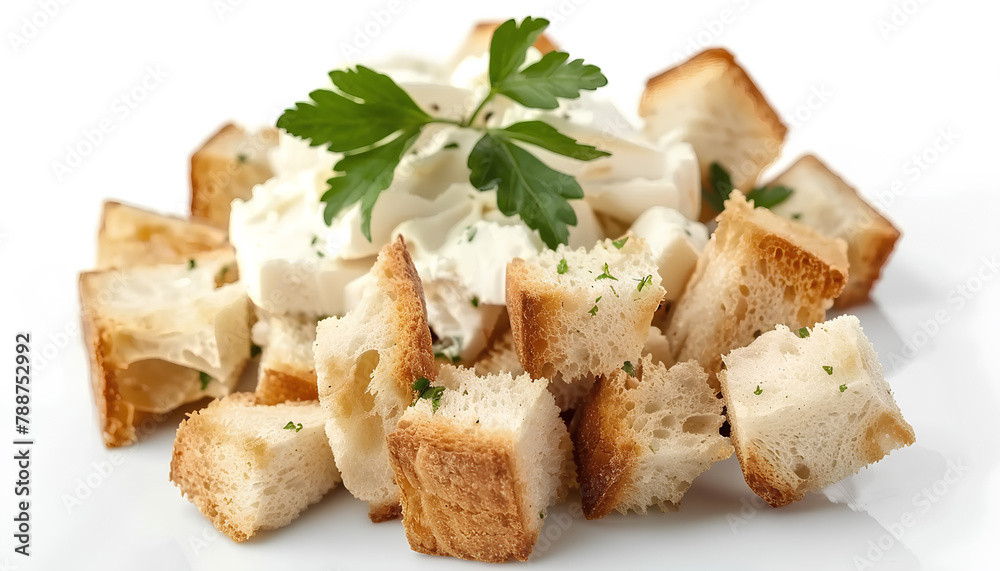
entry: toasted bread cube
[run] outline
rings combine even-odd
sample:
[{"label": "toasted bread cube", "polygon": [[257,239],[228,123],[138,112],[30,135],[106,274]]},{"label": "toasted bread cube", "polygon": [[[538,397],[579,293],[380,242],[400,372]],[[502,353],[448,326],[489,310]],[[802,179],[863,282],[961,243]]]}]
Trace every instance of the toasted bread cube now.
[{"label": "toasted bread cube", "polygon": [[[226,231],[197,220],[189,220],[161,214],[112,201],[106,201],[103,206],[101,223],[98,235],[97,252],[97,269],[122,268],[141,265],[174,264],[185,262],[206,252],[229,248]],[[235,264],[227,275],[227,281],[234,281],[238,278]]]},{"label": "toasted bread cube", "polygon": [[491,562],[502,562],[512,557],[522,561],[527,559],[543,525],[547,507],[558,500],[565,470],[571,465],[571,441],[544,380],[532,381],[526,374],[515,378],[508,373],[480,377],[470,370],[443,366],[436,383],[443,391],[437,398],[417,397],[413,407],[407,408],[397,428],[387,436],[391,465],[402,494],[404,528],[411,548],[417,552]]},{"label": "toasted bread cube", "polygon": [[131,444],[138,438],[135,428],[146,416],[166,413],[182,405],[206,397],[223,397],[233,389],[249,357],[249,302],[241,284],[224,284],[218,279],[224,268],[234,266],[234,259],[231,250],[201,256],[193,268],[189,263],[138,267],[122,270],[107,270],[81,273],[79,282],[85,341],[90,352],[92,385],[98,412],[98,419],[106,445],[110,447]]},{"label": "toasted bread cube", "polygon": [[649,248],[642,239],[633,237],[616,246],[612,240],[599,241],[592,250],[571,250],[563,246],[540,253],[536,261],[531,262],[515,259],[507,265],[506,286],[507,305],[518,356],[524,370],[534,378],[545,378],[572,383],[584,378],[607,374],[619,369],[625,361],[638,362],[649,331],[651,319],[665,293],[660,284],[660,275]]},{"label": "toasted bread cube", "polygon": [[647,506],[658,505],[662,511],[675,510],[694,479],[713,464],[732,455],[733,449],[728,439],[720,435],[719,430],[724,421],[723,403],[708,386],[706,372],[693,360],[668,368],[647,355],[635,368],[635,376],[621,370],[598,379],[574,422],[573,443],[581,490],[584,516],[588,519],[601,519],[613,510],[646,513]]},{"label": "toasted bread cube", "polygon": [[253,334],[256,341],[260,331],[261,360],[255,396],[258,404],[271,405],[289,401],[305,401],[318,399],[317,380],[313,348],[316,338],[316,319],[309,316],[263,314],[254,327]]},{"label": "toasted bread cube", "polygon": [[766,186],[786,186],[794,191],[789,198],[772,208],[773,212],[785,218],[792,219],[817,230],[825,236],[842,238],[846,241],[850,275],[844,290],[834,302],[835,307],[844,308],[863,303],[869,299],[869,294],[900,235],[899,231],[885,218],[858,195],[857,191],[813,155],[805,155]]},{"label": "toasted bread cube", "polygon": [[805,493],[833,484],[876,462],[893,450],[914,443],[914,430],[904,419],[884,378],[873,347],[864,334],[856,316],[846,315],[817,325],[805,336],[784,326],[763,335],[747,347],[736,349],[724,358],[726,369],[719,374],[731,429],[731,437],[747,483],[756,494],[775,508],[802,499]]},{"label": "toasted bread cube", "polygon": [[734,191],[719,218],[718,227],[703,252],[681,298],[671,311],[666,333],[677,362],[695,359],[709,372],[711,386],[718,388],[717,374],[722,365],[722,355],[752,342],[755,338],[782,323],[796,329],[821,321],[848,279],[846,243],[839,239],[825,237],[810,228],[781,218],[766,209],[753,207],[739,191]]},{"label": "toasted bread cube", "polygon": [[288,525],[308,506],[317,502],[341,481],[324,430],[326,415],[317,402],[287,403],[272,406],[254,405],[254,396],[249,393],[238,393],[213,402],[206,408],[190,414],[178,427],[170,467],[170,479],[213,525],[236,542],[246,541],[259,530],[275,529]]},{"label": "toasted bread cube", "polygon": [[193,216],[205,218],[220,227],[228,229],[231,201],[237,198],[248,200],[252,195],[252,187],[269,179],[273,174],[267,158],[268,150],[277,146],[278,130],[270,127],[253,133],[246,132],[242,127],[227,123],[191,156],[190,176],[191,180],[191,212]]},{"label": "toasted bread cube", "polygon": [[342,318],[330,317],[319,322],[314,350],[320,403],[329,414],[326,429],[346,487],[356,498],[369,502],[369,517],[374,523],[396,518],[400,512],[399,490],[390,467],[385,435],[394,429],[411,401],[413,383],[422,377],[434,381],[436,372],[422,284],[401,238],[384,246],[371,271],[376,285],[367,289],[356,307]]},{"label": "toasted bread cube", "polygon": [[[735,61],[733,55],[724,49],[715,48],[701,52],[689,60],[650,79],[642,96],[639,113],[645,120],[645,134],[655,141],[677,129],[683,130],[685,139],[693,146],[701,167],[703,188],[709,188],[709,166],[716,161],[728,171],[735,186],[747,193],[754,185],[760,172],[777,158],[786,133],[786,127],[747,74]],[[703,221],[715,216],[703,202]]]}]

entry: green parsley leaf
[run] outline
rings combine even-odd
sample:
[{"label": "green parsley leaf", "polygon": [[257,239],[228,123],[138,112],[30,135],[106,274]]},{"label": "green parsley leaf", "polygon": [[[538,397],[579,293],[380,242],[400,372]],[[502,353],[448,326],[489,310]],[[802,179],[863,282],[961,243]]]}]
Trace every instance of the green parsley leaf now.
[{"label": "green parsley leaf", "polygon": [[805,338],[810,336],[810,333],[807,327],[801,327],[798,331],[798,336],[801,338]]},{"label": "green parsley leaf", "polygon": [[562,275],[568,272],[568,264],[565,258],[562,258],[557,266],[557,274]]},{"label": "green parsley leaf", "polygon": [[559,105],[559,98],[570,99],[579,98],[581,90],[593,90],[607,85],[607,79],[597,66],[585,64],[581,58],[567,62],[569,53],[554,51],[546,54],[538,61],[522,70],[513,72],[499,82],[490,80],[495,92],[502,94],[526,107],[544,109],[556,109]]},{"label": "green parsley leaf", "polygon": [[577,216],[567,200],[583,198],[583,190],[574,178],[550,168],[534,156],[505,138],[486,133],[477,143],[468,157],[468,166],[471,170],[470,182],[481,191],[497,188],[497,204],[501,212],[509,216],[518,214],[528,227],[538,231],[544,243],[551,249],[568,242],[568,225],[577,225]]},{"label": "green parsley leaf", "polygon": [[[712,162],[709,168],[709,189],[703,189],[703,198],[715,212],[722,212],[724,208],[724,202],[735,188],[728,172],[717,162]],[[755,207],[772,208],[788,199],[793,192],[790,188],[783,186],[755,188],[746,194],[746,199],[754,201]]]},{"label": "green parsley leaf", "polygon": [[435,387],[431,385],[429,380],[423,377],[419,377],[410,387],[417,393],[410,406],[415,406],[419,399],[427,399],[431,400],[432,406],[432,412],[436,412],[440,405],[440,400],[442,395],[446,388],[442,386]]},{"label": "green parsley leaf", "polygon": [[609,264],[605,263],[603,267],[603,273],[594,280],[609,279],[613,280],[618,282],[618,279],[609,273]]},{"label": "green parsley leaf", "polygon": [[253,343],[251,343],[251,347],[250,352],[251,358],[257,357],[257,356],[261,354],[262,350],[263,349],[259,346]]},{"label": "green parsley leaf", "polygon": [[424,377],[419,377],[411,386],[412,389],[417,392],[418,396],[428,387],[430,386],[430,381]]},{"label": "green parsley leaf", "polygon": [[277,126],[296,136],[310,141],[310,146],[328,145],[330,150],[336,152],[355,151],[377,143],[396,133],[417,130],[434,119],[414,102],[406,92],[387,76],[360,65],[356,69],[330,71],[330,77],[339,92],[328,90],[317,90],[310,93],[311,102],[298,102],[294,108],[286,110],[277,121]]},{"label": "green parsley leaf", "polygon": [[629,375],[634,377],[634,368],[633,364],[629,361],[625,361],[623,366],[621,369]]},{"label": "green parsley leaf", "polygon": [[845,384],[843,384],[839,386],[839,388],[841,393],[845,392],[847,389],[847,385]]},{"label": "green parsley leaf", "polygon": [[641,292],[644,286],[651,285],[652,276],[651,274],[639,279],[634,280],[639,282],[636,291]]},{"label": "green parsley leaf", "polygon": [[207,388],[211,380],[211,376],[204,372],[199,371],[199,379],[202,392]]},{"label": "green parsley leaf", "polygon": [[189,270],[193,270],[196,266],[196,260],[192,258],[188,260],[188,266]]},{"label": "green parsley leaf", "polygon": [[478,296],[473,296],[471,303],[473,307],[478,308],[479,306],[479,300]]},{"label": "green parsley leaf", "polygon": [[324,219],[329,226],[338,213],[346,207],[361,200],[362,233],[370,242],[371,238],[370,226],[372,210],[378,197],[382,191],[389,187],[394,177],[394,171],[403,156],[413,144],[419,134],[419,129],[411,129],[402,133],[390,142],[343,158],[335,165],[334,170],[344,174],[331,178],[327,181],[330,187],[320,199],[327,204],[324,211]]},{"label": "green parsley leaf", "polygon": [[612,243],[616,248],[616,249],[621,250],[621,249],[627,242],[629,238],[629,236],[624,237],[617,240],[613,240]]},{"label": "green parsley leaf", "polygon": [[548,20],[539,18],[525,17],[519,25],[514,19],[506,21],[495,30],[491,40],[489,68],[489,78],[491,85],[496,86],[516,71],[523,65],[528,50],[549,24]]},{"label": "green parsley leaf", "polygon": [[599,308],[598,308],[597,304],[602,298],[602,296],[598,296],[595,301],[595,305],[588,311],[592,316],[596,316],[597,313]]},{"label": "green parsley leaf", "polygon": [[302,422],[297,424],[290,420],[283,428],[287,430],[295,430],[295,432],[300,432],[303,428]]},{"label": "green parsley leaf", "polygon": [[756,389],[754,392],[755,395],[759,395],[763,392],[759,385],[757,385]]},{"label": "green parsley leaf", "polygon": [[529,121],[516,123],[502,129],[493,129],[489,131],[495,136],[513,139],[540,147],[561,155],[583,161],[590,161],[601,157],[610,156],[607,152],[599,150],[595,147],[578,143],[573,139],[561,133],[549,124],[539,121]]},{"label": "green parsley leaf", "polygon": [[832,376],[833,374],[833,367],[831,366],[822,366],[823,369],[827,374]]},{"label": "green parsley leaf", "polygon": [[783,186],[777,186],[773,187],[763,187],[755,188],[746,195],[747,200],[753,200],[755,207],[767,208],[769,209],[779,204],[789,198],[793,192],[790,188]]}]

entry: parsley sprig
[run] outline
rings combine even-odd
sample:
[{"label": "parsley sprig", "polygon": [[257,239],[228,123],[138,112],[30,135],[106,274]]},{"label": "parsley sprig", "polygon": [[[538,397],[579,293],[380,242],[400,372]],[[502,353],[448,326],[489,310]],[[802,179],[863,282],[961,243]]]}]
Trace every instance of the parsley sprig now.
[{"label": "parsley sprig", "polygon": [[[710,181],[709,188],[702,190],[703,198],[714,211],[721,213],[724,209],[724,203],[735,188],[728,171],[717,162],[712,162],[709,168],[709,175]],[[745,197],[749,200],[753,200],[755,207],[767,208],[769,209],[788,199],[794,191],[786,186],[773,186],[771,187],[758,187],[751,190]]]},{"label": "parsley sprig", "polygon": [[327,145],[330,151],[345,154],[334,167],[335,175],[327,181],[330,188],[323,194],[324,218],[328,226],[345,207],[361,202],[362,234],[371,241],[371,214],[380,193],[391,185],[397,166],[428,124],[442,123],[483,133],[467,158],[471,184],[481,191],[497,189],[497,207],[507,216],[519,215],[526,225],[538,231],[545,244],[553,249],[568,242],[569,227],[578,222],[569,200],[583,198],[583,190],[573,177],[552,169],[523,147],[524,143],[584,162],[610,155],[592,146],[581,144],[542,121],[524,121],[500,128],[488,127],[485,121],[476,121],[488,103],[500,94],[528,108],[555,109],[561,99],[577,99],[583,90],[595,90],[608,82],[598,67],[573,59],[563,52],[549,52],[533,64],[524,67],[527,51],[550,23],[544,19],[527,17],[519,23],[510,19],[495,30],[490,47],[489,75],[490,89],[471,115],[460,120],[435,117],[420,108],[403,89],[387,76],[360,65],[353,69],[331,71],[329,75],[335,88],[312,91],[309,100],[284,111],[276,125],[297,137],[308,140],[312,146]]}]

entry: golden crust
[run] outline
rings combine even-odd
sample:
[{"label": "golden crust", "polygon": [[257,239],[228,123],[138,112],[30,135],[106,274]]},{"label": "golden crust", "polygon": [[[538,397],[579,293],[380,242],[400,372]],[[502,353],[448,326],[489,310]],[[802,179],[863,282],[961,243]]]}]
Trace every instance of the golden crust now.
[{"label": "golden crust", "polygon": [[211,137],[191,156],[190,165],[191,195],[191,212],[193,216],[201,217],[222,228],[228,228],[230,205],[234,198],[249,199],[254,185],[262,183],[273,175],[266,158],[267,150],[277,145],[278,131],[274,128],[265,128],[253,134],[247,134],[242,127],[230,123],[225,125]]},{"label": "golden crust", "polygon": [[401,235],[396,240],[382,249],[385,276],[388,280],[388,294],[393,301],[394,321],[397,325],[396,359],[393,376],[407,392],[411,391],[412,381],[422,376],[432,381],[436,378],[437,368],[434,361],[431,335],[427,319],[427,310],[422,283]]},{"label": "golden crust", "polygon": [[551,375],[551,371],[546,371],[543,364],[555,362],[562,355],[557,352],[557,348],[547,341],[556,334],[555,330],[558,325],[556,317],[562,310],[562,301],[557,292],[551,292],[534,282],[531,278],[530,265],[518,258],[508,263],[506,274],[506,298],[511,330],[520,362],[524,369],[533,379],[546,378]]},{"label": "golden crust", "polygon": [[515,474],[515,461],[510,440],[496,436],[487,438],[469,433],[450,421],[419,418],[412,422],[404,422],[387,437],[391,465],[402,493],[403,525],[412,550],[422,553],[497,563],[513,558],[526,561],[537,539],[540,526],[538,514],[525,514],[522,509],[524,491]]},{"label": "golden crust", "polygon": [[315,370],[307,371],[298,371],[292,374],[269,368],[262,368],[260,377],[255,391],[256,403],[263,405],[273,405],[291,401],[313,401],[318,400],[317,377]]},{"label": "golden crust", "polygon": [[[218,472],[210,456],[202,453],[204,449],[217,445],[213,440],[211,431],[206,429],[206,420],[202,414],[220,406],[221,400],[215,400],[205,409],[191,413],[178,427],[171,458],[169,478],[180,490],[216,528],[237,542],[246,541],[254,532],[240,529],[236,522],[228,518],[220,511],[217,496],[210,488],[211,480],[205,476]],[[229,396],[226,400],[226,404],[241,406],[253,406],[255,396],[251,393],[238,393]]]},{"label": "golden crust", "polygon": [[623,405],[628,401],[621,394],[625,379],[619,378],[610,380],[602,376],[598,378],[588,397],[574,418],[572,434],[574,454],[582,499],[583,514],[590,520],[603,518],[622,503],[626,492],[632,484],[639,454],[638,445],[630,436],[635,434],[624,424],[627,413]]},{"label": "golden crust", "polygon": [[[737,187],[745,192],[752,188],[760,171],[777,157],[788,129],[753,81],[730,52],[721,48],[712,48],[699,53],[688,60],[649,79],[640,101],[639,112],[641,117],[648,118],[658,114],[662,98],[669,98],[675,89],[685,88],[688,81],[706,73],[714,73],[724,76],[745,93],[762,128],[760,148],[755,149],[749,162],[752,167],[750,172],[730,172]],[[710,183],[708,174],[710,163],[702,161],[701,167],[703,188],[708,188]],[[715,214],[709,206],[703,203],[701,218],[703,222],[710,220]],[[733,165],[724,165],[732,171]],[[703,152],[696,148],[696,152]]]},{"label": "golden crust", "polygon": [[[101,220],[97,238],[97,269],[106,269],[165,263],[182,263],[190,259],[216,250],[229,248],[227,231],[200,219],[187,219],[166,215],[115,201],[104,201]],[[232,275],[231,281],[235,281],[236,269],[234,264]]]},{"label": "golden crust", "polygon": [[131,404],[123,400],[119,392],[113,368],[109,366],[106,360],[106,336],[101,327],[92,302],[95,293],[89,280],[98,272],[84,272],[79,275],[79,284],[84,340],[89,354],[91,385],[96,407],[98,424],[107,447],[117,447],[132,444],[138,439],[134,425],[136,421],[136,412]]},{"label": "golden crust", "polygon": [[[722,355],[733,349],[747,345],[761,333],[782,324],[795,329],[824,321],[827,308],[843,289],[848,280],[846,245],[843,240],[824,237],[810,228],[781,218],[766,209],[756,209],[735,191],[726,204],[726,209],[718,218],[719,226],[701,256],[680,300],[671,310],[667,333],[677,362],[695,359],[709,372],[711,387],[719,389],[717,374],[722,368]],[[727,273],[727,283],[704,283],[705,274],[712,263],[732,266]],[[717,303],[724,298],[725,313],[714,323],[706,323],[701,316],[709,303]],[[763,304],[761,287],[773,290],[774,295],[752,315],[747,311],[750,300]],[[693,329],[711,327],[716,333],[700,342],[689,341]],[[751,274],[759,281],[768,283],[752,291],[740,281]]]},{"label": "golden crust", "polygon": [[834,187],[838,193],[854,206],[861,216],[841,237],[847,242],[850,273],[849,279],[843,291],[834,303],[835,307],[842,309],[868,301],[871,289],[880,276],[881,270],[894,248],[895,244],[901,235],[898,229],[860,196],[843,178],[815,156],[810,154],[802,157],[775,179],[776,182],[793,169],[805,169],[825,175],[834,182]]}]

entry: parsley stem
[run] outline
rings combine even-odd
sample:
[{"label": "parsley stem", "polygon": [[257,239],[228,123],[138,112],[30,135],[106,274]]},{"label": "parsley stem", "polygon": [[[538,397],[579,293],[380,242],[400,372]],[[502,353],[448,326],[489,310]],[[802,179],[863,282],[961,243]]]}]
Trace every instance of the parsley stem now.
[{"label": "parsley stem", "polygon": [[485,106],[497,93],[494,88],[491,88],[488,94],[478,106],[469,118],[469,119],[459,126],[470,127],[475,119]]}]

